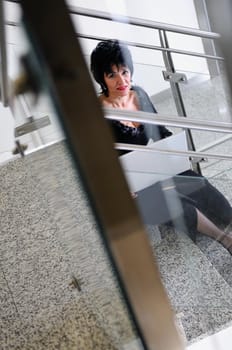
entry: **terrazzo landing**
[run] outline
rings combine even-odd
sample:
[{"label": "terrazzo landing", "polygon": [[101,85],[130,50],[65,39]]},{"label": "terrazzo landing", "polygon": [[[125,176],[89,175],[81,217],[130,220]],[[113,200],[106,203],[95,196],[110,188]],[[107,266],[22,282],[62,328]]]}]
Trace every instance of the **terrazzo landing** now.
[{"label": "terrazzo landing", "polygon": [[[2,271],[6,277],[3,290],[8,292],[12,299],[1,299],[1,320],[3,328],[0,348],[7,349],[117,349],[136,338],[129,319],[108,263],[93,222],[87,217],[88,208],[84,209],[80,196],[75,211],[75,220],[72,220],[72,213],[65,210],[67,206],[71,208],[73,203],[65,200],[61,190],[61,194],[53,176],[49,177],[49,169],[38,161],[34,166],[36,154],[23,160],[19,160],[0,169],[1,179],[4,179],[1,194],[1,224],[0,251]],[[80,280],[81,290],[71,289],[70,283],[73,273]],[[75,235],[76,244],[72,247],[66,244],[65,239],[70,238],[69,233]],[[38,174],[38,168],[42,177],[47,178],[48,186],[43,188],[44,184]],[[14,308],[15,304],[17,308],[17,314]]]},{"label": "terrazzo landing", "polygon": [[24,320],[12,327],[12,323],[8,328],[9,332],[1,344],[1,349],[37,349],[79,349],[83,350],[90,349],[108,349],[113,350],[117,349],[118,344],[114,344],[111,337],[109,337],[106,331],[101,328],[94,315],[86,306],[85,302],[82,298],[77,302],[63,304],[60,313],[56,312],[53,313],[49,312],[49,318],[46,311],[37,318],[37,322],[32,323],[26,320]]}]

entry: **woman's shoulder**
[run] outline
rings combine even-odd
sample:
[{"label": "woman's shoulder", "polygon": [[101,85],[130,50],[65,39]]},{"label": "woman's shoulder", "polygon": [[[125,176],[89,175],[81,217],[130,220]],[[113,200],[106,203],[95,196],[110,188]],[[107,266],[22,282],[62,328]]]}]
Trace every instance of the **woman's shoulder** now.
[{"label": "woman's shoulder", "polygon": [[141,110],[145,112],[156,113],[156,110],[147,93],[142,87],[138,86],[133,86],[133,89],[136,93],[138,97],[140,108]]},{"label": "woman's shoulder", "polygon": [[133,89],[137,94],[141,95],[139,94],[143,95],[146,95],[147,97],[147,94],[145,90],[140,86],[136,85],[133,85],[132,87],[132,91]]}]

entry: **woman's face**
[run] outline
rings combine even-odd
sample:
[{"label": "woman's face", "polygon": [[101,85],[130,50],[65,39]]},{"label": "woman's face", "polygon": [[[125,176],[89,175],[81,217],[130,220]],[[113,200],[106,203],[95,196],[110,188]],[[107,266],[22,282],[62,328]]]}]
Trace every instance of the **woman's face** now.
[{"label": "woman's face", "polygon": [[105,83],[108,89],[108,92],[110,97],[115,97],[126,96],[128,93],[131,87],[131,74],[129,68],[125,66],[120,66],[112,65],[111,69],[113,70],[109,73],[105,73],[104,76]]}]

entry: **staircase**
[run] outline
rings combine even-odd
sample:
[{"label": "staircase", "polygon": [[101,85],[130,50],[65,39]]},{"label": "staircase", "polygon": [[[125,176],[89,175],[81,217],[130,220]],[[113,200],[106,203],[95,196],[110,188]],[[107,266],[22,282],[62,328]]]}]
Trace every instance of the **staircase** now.
[{"label": "staircase", "polygon": [[[62,142],[0,167],[1,183],[1,275],[0,292],[2,296],[0,304],[0,321],[1,327],[0,348],[15,349],[81,349],[141,349],[137,335],[127,311],[90,210],[64,142]],[[232,300],[230,271],[232,266],[232,258],[223,248],[214,242],[199,237],[196,245],[186,236],[181,233],[165,229],[149,228],[148,234],[160,267],[162,279],[182,329],[189,344],[229,326],[232,320]]]}]

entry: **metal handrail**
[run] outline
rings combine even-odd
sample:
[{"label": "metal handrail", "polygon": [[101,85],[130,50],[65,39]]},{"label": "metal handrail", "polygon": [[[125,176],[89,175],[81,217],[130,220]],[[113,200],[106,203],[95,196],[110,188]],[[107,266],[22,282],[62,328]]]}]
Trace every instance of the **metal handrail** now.
[{"label": "metal handrail", "polygon": [[197,29],[174,25],[153,21],[149,20],[145,20],[138,18],[127,16],[112,14],[107,12],[87,9],[88,8],[84,8],[73,6],[69,6],[69,12],[72,14],[102,19],[128,24],[139,26],[167,31],[194,36],[211,39],[215,39],[221,36],[217,33],[204,31]]},{"label": "metal handrail", "polygon": [[[123,40],[123,43],[129,46],[131,46],[148,49],[160,51],[186,55],[204,58],[209,59],[213,59],[217,60],[224,61],[224,58],[220,56],[214,55],[203,54],[191,51],[181,50],[180,49],[166,48],[154,45],[144,44],[139,43],[137,42],[127,41]],[[105,37],[88,35],[82,34],[78,34],[79,39],[80,38],[92,40],[102,41],[107,40]]]},{"label": "metal handrail", "polygon": [[115,143],[115,148],[120,150],[135,151],[149,152],[161,154],[167,154],[175,156],[177,155],[183,157],[189,157],[192,159],[196,158],[199,159],[213,159],[228,160],[232,161],[232,155],[224,155],[216,153],[211,153],[195,151],[189,151],[169,150],[165,150],[157,148],[146,146],[131,144],[119,143]]},{"label": "metal handrail", "polygon": [[[141,43],[123,40],[124,43],[129,46],[132,46],[145,49],[149,49],[158,51],[169,52],[177,54],[187,55],[190,56],[199,57],[207,59],[212,59],[220,61],[224,61],[224,58],[220,56],[214,55],[210,55],[196,52],[183,50],[179,49],[170,48],[166,48],[154,45],[145,44],[141,44]],[[95,36],[83,34],[78,33],[77,36],[80,38],[91,40],[101,41],[108,40],[104,37],[100,36]],[[19,26],[19,23],[12,21],[6,21],[5,24],[10,26],[17,27]]]},{"label": "metal handrail", "polygon": [[224,136],[220,138],[215,141],[209,143],[199,148],[198,147],[198,151],[202,152],[212,148],[218,146],[223,143],[232,139],[232,135],[228,135]]},{"label": "metal handrail", "polygon": [[[115,143],[114,145],[115,149],[120,150],[137,151],[141,151],[157,153],[162,154],[167,154],[175,156],[188,157],[192,159],[200,159],[198,158],[205,160],[209,159],[232,160],[232,156],[219,154],[217,153],[211,153],[203,152],[199,149],[198,151],[189,151],[169,150],[165,150],[157,148],[152,148],[148,146],[142,146],[133,144]],[[39,150],[41,150],[53,145],[60,144],[58,143],[65,140],[64,136],[61,136],[58,140],[47,143],[49,144],[39,146],[34,149],[29,150],[25,153],[28,155],[34,153]]]},{"label": "metal handrail", "polygon": [[[86,8],[73,6],[69,6],[69,12],[72,14],[85,16],[108,20],[122,23],[135,25],[150,28],[163,30],[177,33],[196,36],[204,38],[212,39],[216,39],[221,36],[217,33],[213,32],[205,31],[198,29],[181,26],[168,24],[149,20],[141,20],[143,19],[128,16],[118,15],[114,14],[112,17],[112,14],[108,12],[95,10],[91,10]],[[20,0],[7,0],[5,1],[20,4]]]},{"label": "metal handrail", "polygon": [[165,116],[158,114],[151,113],[139,111],[133,111],[123,110],[112,108],[104,108],[105,116],[107,119],[122,120],[135,121],[149,124],[158,125],[162,125],[176,127],[191,129],[210,131],[217,132],[228,133],[232,133],[232,123],[216,122],[208,122],[204,120],[197,120],[190,118],[185,118],[174,116]]}]

